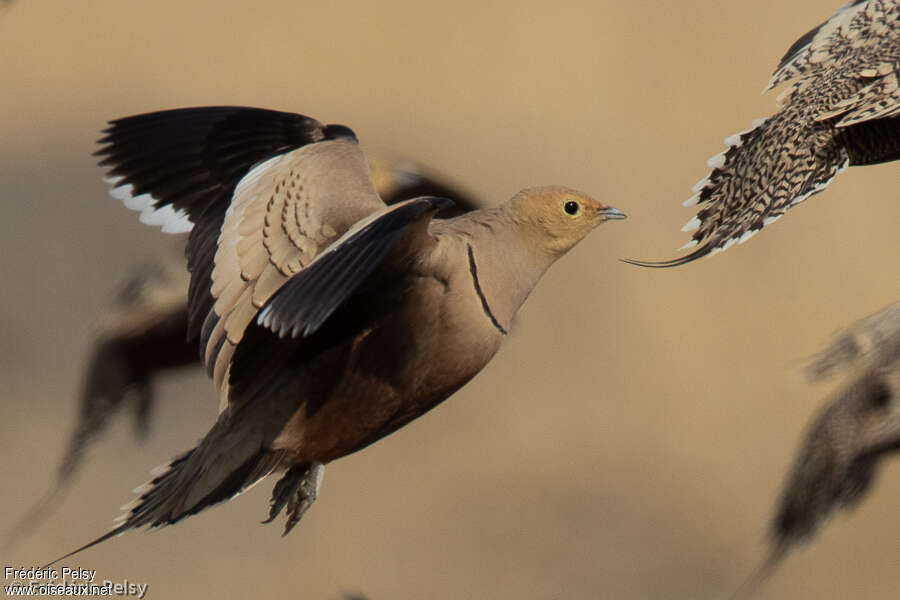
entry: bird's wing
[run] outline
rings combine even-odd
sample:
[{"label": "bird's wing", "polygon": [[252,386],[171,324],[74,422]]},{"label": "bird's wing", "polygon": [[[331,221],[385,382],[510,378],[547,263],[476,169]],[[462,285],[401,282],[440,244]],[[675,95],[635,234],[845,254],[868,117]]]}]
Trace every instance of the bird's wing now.
[{"label": "bird's wing", "polygon": [[262,162],[304,146],[332,139],[354,139],[353,133],[343,126],[327,126],[313,119],[297,114],[245,107],[220,106],[169,110],[144,114],[111,121],[100,141],[101,165],[107,167],[113,196],[122,200],[128,207],[141,212],[141,222],[162,226],[165,232],[191,232],[187,247],[188,265],[191,275],[189,294],[189,334],[195,339],[214,301],[210,295],[211,275],[219,232],[236,187],[252,168]]},{"label": "bird's wing", "polygon": [[333,140],[312,144],[260,164],[239,183],[221,228],[212,276],[212,296],[216,299],[201,332],[201,344],[205,351],[205,362],[221,395],[221,407],[227,406],[228,374],[234,352],[253,319],[280,335],[305,336],[314,332],[363,282],[411,225],[451,203],[435,198],[421,198],[386,207],[374,190],[363,155],[354,140]]},{"label": "bird's wing", "polygon": [[313,261],[319,252],[365,217],[385,207],[372,185],[364,157],[355,140],[337,139],[318,142],[270,159],[258,165],[239,183],[220,229],[211,278],[211,295],[216,300],[207,314],[200,336],[205,362],[219,390],[234,349],[256,314],[281,287]]},{"label": "bird's wing", "polygon": [[[381,264],[387,263],[396,267],[407,264],[409,252],[420,248],[431,239],[426,226],[439,210],[448,208],[451,201],[432,197],[421,197],[386,207],[360,220],[340,237],[318,252],[314,258],[289,277],[279,277],[266,283],[261,276],[256,290],[249,286],[244,293],[244,305],[218,321],[226,322],[225,329],[236,319],[243,338],[239,343],[232,343],[230,330],[217,343],[212,336],[208,345],[215,352],[213,377],[220,389],[220,410],[243,405],[257,397],[278,367],[302,346],[306,355],[313,356],[360,332],[354,318],[336,317],[337,325],[328,318],[349,300]],[[271,335],[259,335],[267,330]]]},{"label": "bird's wing", "polygon": [[900,3],[886,0],[855,1],[840,9],[830,20],[797,42],[779,67],[769,87],[791,80],[798,80],[780,95],[778,102],[780,107],[787,105],[810,86],[824,79],[831,79],[830,86],[820,89],[821,109],[814,115],[815,121],[837,129],[838,142],[847,148],[851,165],[871,164],[900,158]]},{"label": "bird's wing", "polygon": [[425,197],[409,200],[382,210],[359,222],[322,252],[308,265],[290,279],[273,295],[259,314],[257,322],[284,337],[288,332],[293,337],[306,336],[315,332],[325,321],[359,286],[385,257],[413,223],[425,215],[429,217],[442,208],[449,208],[451,201],[439,198]]},{"label": "bird's wing", "polygon": [[857,28],[851,26],[856,16],[867,9],[868,0],[856,0],[840,8],[833,16],[798,39],[789,49],[780,62],[766,88],[767,91],[783,83],[826,67],[841,54],[834,51],[840,49],[851,36],[856,37]]},{"label": "bird's wing", "polygon": [[378,156],[369,158],[371,175],[377,191],[386,204],[390,205],[405,200],[417,197],[430,196],[445,198],[453,200],[453,205],[439,212],[436,218],[447,219],[484,207],[483,202],[462,189],[457,183],[416,163],[404,160],[395,160]]}]

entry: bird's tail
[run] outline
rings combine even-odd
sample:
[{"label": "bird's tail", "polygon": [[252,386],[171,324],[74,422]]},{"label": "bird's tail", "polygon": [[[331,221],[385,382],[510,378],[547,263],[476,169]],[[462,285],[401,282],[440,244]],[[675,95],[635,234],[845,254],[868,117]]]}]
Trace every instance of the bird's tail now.
[{"label": "bird's tail", "polygon": [[726,150],[708,160],[709,174],[693,187],[694,195],[682,204],[686,207],[696,206],[696,214],[681,230],[691,234],[691,239],[680,250],[693,249],[687,255],[667,261],[625,261],[639,266],[654,267],[669,267],[681,265],[722,251],[737,243],[743,243],[763,228],[777,220],[789,209],[824,189],[836,175],[848,165],[849,158],[843,147],[836,143],[828,128],[803,122],[794,109],[784,109],[771,117],[754,121],[750,128],[725,139]]},{"label": "bird's tail", "polygon": [[153,471],[155,477],[134,491],[140,496],[122,508],[125,512],[116,520],[117,524],[112,530],[90,542],[54,560],[48,566],[131,529],[143,526],[155,527],[174,523],[207,507],[234,497],[279,467],[282,458],[281,453],[265,450],[257,436],[243,435],[227,425],[227,415],[223,413],[217,423],[198,446]]},{"label": "bird's tail", "polygon": [[777,568],[790,548],[790,540],[781,539],[773,545],[764,559],[751,573],[734,593],[731,597],[731,600],[749,600],[754,595]]}]

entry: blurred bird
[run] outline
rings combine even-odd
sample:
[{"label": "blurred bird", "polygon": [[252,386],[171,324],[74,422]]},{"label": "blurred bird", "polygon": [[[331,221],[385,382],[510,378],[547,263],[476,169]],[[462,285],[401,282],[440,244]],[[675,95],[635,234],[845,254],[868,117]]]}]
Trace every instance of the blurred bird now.
[{"label": "blurred bird", "polygon": [[787,210],[824,189],[838,173],[848,166],[867,165],[900,159],[900,0],[856,0],[838,10],[830,19],[798,39],[782,59],[766,89],[794,81],[778,98],[779,111],[769,118],[756,121],[748,129],[725,139],[727,149],[707,162],[712,172],[694,186],[694,194],[683,206],[700,206],[698,214],[681,229],[694,234],[682,249],[696,248],[683,257],[661,262],[625,260],[633,265],[671,268],[726,249],[736,242],[743,243],[765,226],[780,218]]},{"label": "blurred bird", "polygon": [[799,543],[811,540],[834,509],[851,509],[858,505],[870,488],[880,460],[900,448],[900,301],[856,323],[840,334],[809,366],[806,373],[815,379],[844,370],[855,370],[851,382],[838,391],[813,420],[804,441],[796,455],[791,473],[786,482],[771,527],[770,551],[764,563],[742,588],[741,594],[749,594],[771,574],[789,550]]},{"label": "blurred bird", "polygon": [[855,367],[862,365],[869,369],[886,367],[895,363],[900,355],[900,302],[896,302],[877,312],[856,322],[835,336],[830,344],[813,359],[804,371],[809,381],[815,381],[844,372]]},{"label": "blurred bird", "polygon": [[371,444],[433,408],[480,372],[497,351],[516,313],[546,269],[599,224],[626,215],[577,191],[556,186],[525,189],[497,208],[476,210],[448,220],[433,218],[452,201],[427,195],[388,206],[378,197],[353,131],[342,125],[326,125],[303,115],[240,107],[205,107],[152,113],[112,121],[100,143],[113,194],[142,215],[140,220],[169,232],[191,231],[186,251],[191,278],[188,295],[188,336],[200,341],[201,355],[220,397],[220,418],[196,447],[166,465],[139,493],[117,527],[75,553],[134,527],[167,525],[234,496],[271,472],[285,472],[273,489],[268,522],[287,509],[286,535],[315,500],[326,463]]},{"label": "blurred bird", "polygon": [[[147,435],[155,402],[154,380],[165,374],[191,367],[201,367],[196,343],[188,343],[187,297],[190,278],[181,252],[164,255],[155,263],[141,265],[131,274],[98,323],[98,331],[86,369],[77,422],[60,465],[56,484],[5,537],[6,547],[24,538],[49,515],[82,462],[88,445],[101,434],[116,413],[130,402],[134,410],[136,435],[140,440]],[[438,196],[452,199],[455,205],[438,213],[438,217],[451,218],[478,208],[480,203],[457,185],[447,182],[422,166],[410,162],[374,157],[369,160],[370,173],[377,192],[386,204],[390,205],[419,196]]]},{"label": "blurred bird", "polygon": [[182,259],[178,260],[173,259],[140,266],[122,288],[99,322],[99,330],[86,371],[77,424],[59,470],[59,481],[69,482],[83,458],[83,453],[90,441],[104,429],[112,415],[130,398],[134,399],[135,430],[139,437],[146,436],[154,401],[153,378],[157,373],[192,366],[198,362],[195,345],[188,344],[186,335],[187,313],[186,297],[189,278]]}]

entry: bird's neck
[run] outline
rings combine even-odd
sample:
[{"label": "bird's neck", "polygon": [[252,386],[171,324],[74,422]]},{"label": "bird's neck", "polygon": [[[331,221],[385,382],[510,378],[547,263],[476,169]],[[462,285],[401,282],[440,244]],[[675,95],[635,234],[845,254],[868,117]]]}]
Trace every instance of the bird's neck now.
[{"label": "bird's neck", "polygon": [[473,215],[464,243],[470,278],[487,315],[503,333],[508,332],[515,315],[545,271],[554,261],[556,257],[540,251],[527,243],[527,237],[517,224],[504,219],[503,213],[484,211],[484,215]]}]

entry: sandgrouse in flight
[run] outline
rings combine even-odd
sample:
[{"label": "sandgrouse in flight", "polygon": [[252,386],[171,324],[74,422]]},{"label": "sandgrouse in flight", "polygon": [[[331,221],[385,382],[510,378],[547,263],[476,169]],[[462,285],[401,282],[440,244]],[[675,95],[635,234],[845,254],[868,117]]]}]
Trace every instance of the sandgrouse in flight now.
[{"label": "sandgrouse in flight", "polygon": [[498,207],[473,211],[449,220],[432,218],[451,201],[425,196],[387,206],[376,192],[354,132],[342,125],[326,125],[303,115],[240,107],[204,107],[157,112],[113,121],[100,142],[114,195],[141,214],[141,220],[170,232],[191,231],[186,251],[191,278],[188,296],[188,334],[200,340],[201,355],[220,397],[219,419],[197,446],[174,460],[147,483],[115,528],[75,553],[134,527],[168,525],[235,495],[269,473],[284,472],[273,490],[269,521],[287,507],[286,534],[315,500],[325,464],[375,442],[433,408],[480,372],[497,351],[516,313],[546,269],[601,223],[626,215],[575,190],[556,186],[525,189]]},{"label": "sandgrouse in flight", "polygon": [[[188,342],[187,296],[190,277],[184,266],[183,247],[180,252],[166,253],[153,262],[140,265],[131,272],[105,307],[97,323],[90,356],[85,366],[77,420],[67,448],[64,452],[54,485],[3,537],[4,547],[9,548],[29,535],[52,513],[85,457],[85,452],[91,442],[100,437],[115,415],[127,407],[133,412],[135,437],[142,440],[150,433],[152,413],[156,410],[155,384],[158,380],[175,371],[202,366],[195,343]],[[370,172],[377,194],[389,205],[419,196],[437,196],[453,200],[454,205],[437,213],[438,218],[450,218],[480,207],[478,201],[424,167],[409,161],[369,156]]]}]

